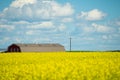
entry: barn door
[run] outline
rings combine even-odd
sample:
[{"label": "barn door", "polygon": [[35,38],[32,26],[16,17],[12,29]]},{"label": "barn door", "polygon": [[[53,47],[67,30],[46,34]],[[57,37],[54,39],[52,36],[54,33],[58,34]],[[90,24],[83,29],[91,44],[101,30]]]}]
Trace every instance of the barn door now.
[{"label": "barn door", "polygon": [[11,52],[17,52],[17,48],[13,47],[15,48],[11,48],[10,51]]},{"label": "barn door", "polygon": [[12,52],[20,52],[20,49],[15,47],[14,48],[10,48],[9,51]]},{"label": "barn door", "polygon": [[16,52],[16,48],[14,48],[14,52]]},{"label": "barn door", "polygon": [[15,52],[15,48],[10,48],[10,52]]},{"label": "barn door", "polygon": [[18,51],[19,49],[15,47],[13,52],[20,52]]}]

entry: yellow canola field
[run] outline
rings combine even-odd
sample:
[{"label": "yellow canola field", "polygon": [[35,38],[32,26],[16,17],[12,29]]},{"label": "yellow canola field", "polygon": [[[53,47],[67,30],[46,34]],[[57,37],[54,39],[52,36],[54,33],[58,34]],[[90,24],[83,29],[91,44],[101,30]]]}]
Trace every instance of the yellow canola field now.
[{"label": "yellow canola field", "polygon": [[56,52],[34,53],[36,52],[32,53],[31,52],[29,53],[8,53],[0,54],[0,80],[120,80],[120,52]]}]

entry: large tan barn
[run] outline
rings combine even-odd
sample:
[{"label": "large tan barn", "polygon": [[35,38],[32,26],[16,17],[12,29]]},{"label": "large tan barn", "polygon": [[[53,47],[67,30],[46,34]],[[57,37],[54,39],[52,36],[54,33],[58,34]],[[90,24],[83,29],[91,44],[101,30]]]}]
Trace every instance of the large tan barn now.
[{"label": "large tan barn", "polygon": [[65,51],[64,46],[63,46],[59,44],[13,44],[9,46],[7,51],[10,52],[58,52]]}]

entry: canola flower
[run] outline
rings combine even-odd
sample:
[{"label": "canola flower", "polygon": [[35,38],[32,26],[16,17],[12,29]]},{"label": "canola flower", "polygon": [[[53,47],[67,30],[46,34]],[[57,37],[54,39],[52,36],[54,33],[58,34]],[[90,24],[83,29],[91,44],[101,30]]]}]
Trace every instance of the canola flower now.
[{"label": "canola flower", "polygon": [[120,80],[120,53],[118,52],[55,52],[35,53],[37,52],[31,53],[31,52],[29,53],[10,53],[0,54],[0,80]]}]

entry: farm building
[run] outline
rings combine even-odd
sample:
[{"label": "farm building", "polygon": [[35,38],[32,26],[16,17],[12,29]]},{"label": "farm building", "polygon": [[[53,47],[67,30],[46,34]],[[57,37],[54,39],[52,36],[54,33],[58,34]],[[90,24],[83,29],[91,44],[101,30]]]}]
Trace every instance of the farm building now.
[{"label": "farm building", "polygon": [[64,46],[63,46],[59,44],[13,44],[9,46],[8,45],[8,50],[6,51],[11,52],[54,52],[65,51]]}]

